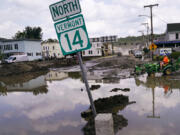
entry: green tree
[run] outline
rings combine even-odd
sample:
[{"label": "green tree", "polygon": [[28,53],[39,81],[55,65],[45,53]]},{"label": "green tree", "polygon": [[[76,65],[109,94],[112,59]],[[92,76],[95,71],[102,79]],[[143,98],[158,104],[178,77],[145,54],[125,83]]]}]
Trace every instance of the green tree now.
[{"label": "green tree", "polygon": [[16,39],[24,39],[25,37],[25,33],[20,31],[18,31],[13,38]]},{"label": "green tree", "polygon": [[3,60],[4,59],[4,55],[2,51],[0,49],[0,60]]},{"label": "green tree", "polygon": [[32,27],[29,26],[25,27],[25,28],[22,32],[20,31],[17,32],[13,38],[16,39],[42,39],[42,35],[43,35],[41,27]]},{"label": "green tree", "polygon": [[149,51],[149,49],[145,47],[146,48],[143,48],[144,53],[147,54]]}]

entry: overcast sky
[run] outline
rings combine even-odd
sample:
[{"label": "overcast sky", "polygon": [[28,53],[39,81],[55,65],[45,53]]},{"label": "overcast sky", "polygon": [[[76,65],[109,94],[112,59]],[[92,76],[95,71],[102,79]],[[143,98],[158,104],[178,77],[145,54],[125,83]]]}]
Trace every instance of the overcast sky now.
[{"label": "overcast sky", "polygon": [[[137,31],[146,30],[144,26],[140,24],[143,23],[148,22],[150,25],[150,21],[148,17],[137,17],[141,14],[150,15],[150,8],[145,8],[144,10],[144,5],[153,4],[159,3],[159,6],[153,8],[154,20],[154,33],[161,33],[165,32],[167,23],[175,23],[180,22],[180,0],[119,0],[80,0],[82,12],[84,16],[87,29],[90,37],[102,36],[111,35],[118,35],[118,37],[134,36],[141,35],[141,33]],[[22,31],[26,26],[38,26],[42,27],[43,31],[43,39],[56,38],[56,35],[53,23],[49,9],[49,5],[58,1],[56,0],[0,0],[0,37],[11,38],[18,30]]]}]

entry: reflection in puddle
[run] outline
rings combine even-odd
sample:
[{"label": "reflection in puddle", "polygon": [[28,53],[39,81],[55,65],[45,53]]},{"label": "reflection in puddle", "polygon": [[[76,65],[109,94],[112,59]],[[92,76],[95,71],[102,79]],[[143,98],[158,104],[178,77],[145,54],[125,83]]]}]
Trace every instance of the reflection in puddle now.
[{"label": "reflection in puddle", "polygon": [[155,77],[151,77],[147,76],[146,79],[146,81],[145,82],[141,80],[141,78],[138,79],[138,78],[135,79],[137,87],[138,86],[142,85],[148,88],[151,88],[152,90],[156,88],[156,87],[161,88],[165,89],[164,90],[164,95],[168,95],[172,94],[173,90],[180,90],[180,80],[176,80],[172,78],[174,77],[170,76]]},{"label": "reflection in puddle", "polygon": [[[43,75],[41,76],[40,76],[34,79],[30,80],[29,81],[20,83],[6,84],[3,82],[1,82],[0,92],[1,93],[0,95],[7,96],[7,93],[18,92],[32,92],[34,96],[35,95],[46,93],[45,94],[49,91],[48,90],[46,87],[45,77]],[[11,78],[14,79],[16,78]]]},{"label": "reflection in puddle", "polygon": [[[113,117],[114,128],[114,132],[116,133],[124,127],[126,127],[128,125],[128,121],[123,115],[119,115],[118,113],[119,111],[124,109],[127,105],[135,103],[136,102],[129,102],[129,100],[128,96],[120,95],[116,95],[106,98],[101,98],[97,100],[94,101],[95,106],[96,108],[97,114],[100,113],[112,113]],[[84,135],[95,135],[95,123],[93,118],[92,117],[93,114],[90,108],[89,109],[81,113],[81,116],[87,120],[88,122],[83,129]]]},{"label": "reflection in puddle", "polygon": [[[113,120],[113,126],[114,130],[112,130],[116,133],[123,128],[127,126],[128,126],[128,120],[126,118],[125,119],[123,115],[116,114],[112,114]],[[82,131],[84,132],[84,135],[96,135],[95,130],[95,122],[93,118],[89,118],[87,124],[83,127]]]},{"label": "reflection in puddle", "polygon": [[[136,102],[129,102],[129,100],[128,96],[120,95],[114,95],[116,96],[112,96],[107,98],[99,98],[99,99],[94,101],[94,102],[96,109],[97,113],[118,113],[118,111],[123,110],[127,105],[135,103]],[[87,118],[88,116],[92,116],[92,112],[91,107],[86,111],[81,113],[81,115],[83,118]]]},{"label": "reflection in puddle", "polygon": [[58,80],[62,80],[68,78],[68,73],[55,71],[51,70],[53,71],[51,71],[45,76],[45,80],[48,81]]},{"label": "reflection in puddle", "polygon": [[173,90],[180,90],[180,80],[176,80],[172,79],[174,77],[170,76],[154,77],[147,76],[145,82],[141,80],[141,77],[140,79],[136,78],[135,81],[137,86],[143,85],[144,86],[151,89],[152,93],[152,115],[148,115],[147,118],[160,118],[160,115],[156,115],[155,108],[155,104],[156,104],[155,100],[156,96],[155,94],[156,94],[155,88],[162,88],[164,92],[164,97],[167,98],[173,93]]},{"label": "reflection in puddle", "polygon": [[[91,117],[91,112],[89,109],[89,101],[81,75],[79,72],[62,72],[59,70],[54,70],[46,74],[29,74],[21,76],[16,76],[0,78],[0,134],[17,135],[25,134],[46,135],[55,135],[59,134],[64,135],[87,135],[91,133],[94,134],[94,122]],[[135,78],[121,79],[119,73],[115,76],[107,77],[105,71],[98,71],[88,72],[88,81],[92,90],[92,94],[98,113],[113,113],[114,125],[114,129],[117,135],[137,135],[142,134],[151,135],[170,134],[179,135],[180,131],[179,127],[180,121],[179,117],[180,107],[180,102],[179,98],[180,94],[180,81],[170,76],[162,77],[154,77],[142,76]],[[82,112],[88,116],[86,117],[81,117]],[[127,89],[123,91],[126,87]]]}]

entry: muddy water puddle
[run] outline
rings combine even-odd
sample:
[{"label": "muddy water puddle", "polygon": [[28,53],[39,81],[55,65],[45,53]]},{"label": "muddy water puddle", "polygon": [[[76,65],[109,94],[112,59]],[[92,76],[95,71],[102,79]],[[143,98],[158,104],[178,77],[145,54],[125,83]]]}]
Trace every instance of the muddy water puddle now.
[{"label": "muddy water puddle", "polygon": [[[91,135],[95,134],[95,127],[90,108],[88,98],[83,81],[79,72],[63,72],[60,70],[53,70],[46,74],[28,74],[20,76],[15,76],[6,78],[0,78],[0,134],[6,135]],[[92,72],[88,72],[88,80],[94,100],[95,105],[98,113],[113,113],[114,127],[113,127],[116,135],[165,135],[169,134],[178,135],[180,134],[180,127],[179,129],[180,120],[179,116],[180,110],[180,80],[170,76],[162,77],[149,77],[144,75],[134,78],[130,78],[122,79],[121,76],[124,73],[119,73],[118,71],[108,78],[106,71],[97,70]]]}]

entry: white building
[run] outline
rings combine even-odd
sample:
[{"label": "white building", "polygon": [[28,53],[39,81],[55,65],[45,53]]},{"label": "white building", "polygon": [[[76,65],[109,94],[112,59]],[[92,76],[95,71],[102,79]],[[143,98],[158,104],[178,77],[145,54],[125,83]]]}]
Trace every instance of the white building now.
[{"label": "white building", "polygon": [[82,56],[86,57],[91,56],[101,56],[108,55],[112,55],[113,51],[113,47],[112,43],[115,42],[117,42],[117,36],[104,36],[102,37],[90,38],[91,46],[93,46],[89,49],[82,52]]},{"label": "white building", "polygon": [[170,23],[172,24],[167,24],[166,37],[166,41],[176,41],[180,40],[180,23]]},{"label": "white building", "polygon": [[107,43],[117,42],[118,41],[117,36],[113,35],[115,36],[104,36],[100,37],[100,41],[105,43],[109,42]]},{"label": "white building", "polygon": [[38,59],[42,59],[42,55],[41,42],[40,40],[30,40],[25,39],[15,40],[9,39],[7,40],[1,40],[0,43],[0,49],[1,53],[5,54],[6,58],[7,57],[12,55],[25,54],[28,56],[29,61],[37,60]]},{"label": "white building", "polygon": [[169,23],[171,24],[167,24],[167,28],[165,33],[165,37],[164,35],[160,37],[155,41],[157,42],[153,42],[159,47],[157,48],[173,48],[173,50],[178,51],[180,50],[178,49],[180,46],[180,23]]},{"label": "white building", "polygon": [[42,54],[44,58],[60,58],[64,57],[61,50],[60,46],[58,42],[48,42],[46,43],[47,42],[41,44],[42,46]]},{"label": "white building", "polygon": [[89,49],[84,51],[82,51],[82,55],[83,57],[94,56],[102,56],[102,49],[103,43],[98,41],[94,42],[93,43],[91,39],[90,38],[91,46],[93,46]]}]

